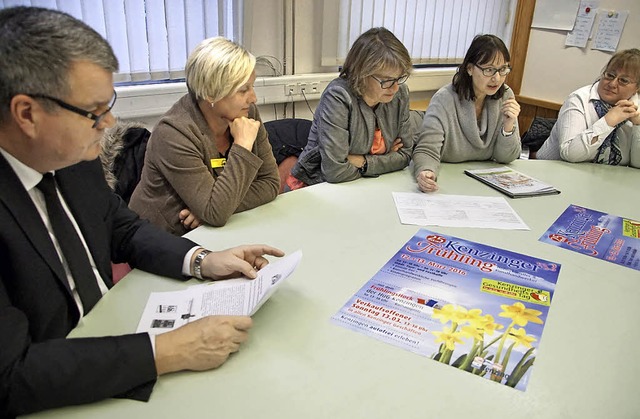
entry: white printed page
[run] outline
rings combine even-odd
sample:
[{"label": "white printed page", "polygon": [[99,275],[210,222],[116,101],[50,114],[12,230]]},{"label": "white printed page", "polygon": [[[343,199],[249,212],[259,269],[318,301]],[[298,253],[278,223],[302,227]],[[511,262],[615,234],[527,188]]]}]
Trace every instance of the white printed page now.
[{"label": "white printed page", "polygon": [[421,226],[432,225],[451,227],[461,227],[529,230],[529,228],[503,197],[489,197],[454,195],[392,192],[401,223]]},{"label": "white printed page", "polygon": [[188,289],[186,290],[171,292],[157,292],[151,293],[144,311],[137,328],[137,333],[146,332],[155,335],[176,329],[188,323],[192,318],[192,312],[194,296]]},{"label": "white printed page", "polygon": [[151,293],[137,329],[138,333],[147,332],[151,334],[158,334],[173,330],[183,325],[209,315],[253,315],[275,291],[284,280],[294,271],[301,259],[303,253],[299,250],[269,264],[258,272],[257,278],[253,279],[241,278],[219,281],[215,281],[193,286],[181,291]]}]

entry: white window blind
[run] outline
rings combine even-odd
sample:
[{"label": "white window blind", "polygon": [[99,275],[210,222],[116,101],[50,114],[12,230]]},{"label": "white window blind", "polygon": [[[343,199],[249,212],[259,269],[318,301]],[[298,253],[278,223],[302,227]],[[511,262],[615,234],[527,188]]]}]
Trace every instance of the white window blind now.
[{"label": "white window blind", "polygon": [[120,71],[115,78],[118,82],[134,82],[184,78],[184,69],[188,55],[201,40],[215,36],[223,36],[241,43],[242,0],[46,0],[0,0],[0,8],[16,6],[38,6],[63,11],[87,23],[109,41],[119,61]]},{"label": "white window blind", "polygon": [[373,27],[384,26],[396,35],[407,48],[415,64],[452,64],[461,62],[474,36],[480,34],[493,34],[500,37],[509,47],[516,4],[516,0],[324,0],[322,59],[322,66],[334,66],[342,64],[350,47],[360,34]]}]

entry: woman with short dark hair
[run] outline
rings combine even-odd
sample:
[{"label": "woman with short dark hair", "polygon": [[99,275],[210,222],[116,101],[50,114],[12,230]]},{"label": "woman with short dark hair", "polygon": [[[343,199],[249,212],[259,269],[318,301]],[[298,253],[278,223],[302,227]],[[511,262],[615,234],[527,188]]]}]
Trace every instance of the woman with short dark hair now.
[{"label": "woman with short dark hair", "polygon": [[425,113],[422,127],[413,153],[414,171],[419,189],[424,192],[434,191],[438,189],[436,180],[441,162],[458,162],[478,160],[494,160],[500,163],[509,163],[520,155],[521,145],[517,121],[520,110],[513,93],[503,82],[511,70],[509,52],[501,39],[493,35],[479,35],[474,38],[462,62],[459,66],[451,84],[443,87],[433,96]]}]

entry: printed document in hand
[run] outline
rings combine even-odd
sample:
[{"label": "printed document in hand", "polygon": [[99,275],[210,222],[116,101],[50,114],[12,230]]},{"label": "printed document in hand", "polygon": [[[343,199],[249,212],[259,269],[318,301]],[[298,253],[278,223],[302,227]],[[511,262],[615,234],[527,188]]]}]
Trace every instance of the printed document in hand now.
[{"label": "printed document in hand", "polygon": [[530,230],[529,228],[503,197],[492,197],[453,195],[392,192],[401,223],[422,226],[433,225],[449,227],[459,227]]},{"label": "printed document in hand", "polygon": [[289,255],[269,264],[257,272],[258,276],[254,279],[240,278],[210,282],[189,287],[183,290],[170,292],[155,292],[150,295],[137,329],[137,333],[147,332],[154,335],[174,330],[188,323],[209,315],[253,315],[287,277],[294,271],[301,259],[303,253],[299,250]]}]

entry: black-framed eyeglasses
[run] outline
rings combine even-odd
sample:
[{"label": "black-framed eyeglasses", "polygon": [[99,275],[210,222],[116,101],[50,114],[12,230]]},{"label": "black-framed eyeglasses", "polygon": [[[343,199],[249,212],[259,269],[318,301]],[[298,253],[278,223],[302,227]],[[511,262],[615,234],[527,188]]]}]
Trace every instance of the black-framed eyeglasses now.
[{"label": "black-framed eyeglasses", "polygon": [[502,67],[498,68],[490,67],[484,67],[484,68],[476,64],[474,64],[477,68],[481,69],[484,76],[488,77],[492,77],[497,73],[501,74],[500,75],[500,76],[504,76],[508,75],[511,71],[512,70],[510,66],[506,65]]},{"label": "black-framed eyeglasses", "polygon": [[113,92],[113,96],[108,105],[106,110],[102,113],[98,115],[83,109],[77,107],[67,103],[57,98],[50,96],[42,94],[30,94],[29,96],[36,98],[40,98],[52,101],[61,107],[72,112],[90,119],[94,121],[92,128],[96,128],[104,118],[111,110],[116,102],[117,96],[115,89]]},{"label": "black-framed eyeglasses", "polygon": [[381,90],[382,89],[387,89],[391,88],[395,84],[401,85],[402,84],[406,82],[409,76],[410,75],[403,75],[395,79],[389,79],[381,80],[376,77],[372,75],[371,77],[375,80],[380,83]]},{"label": "black-framed eyeglasses", "polygon": [[632,83],[637,83],[637,81],[634,81],[627,77],[621,77],[619,76],[615,73],[607,71],[605,71],[602,75],[604,79],[610,82],[614,81],[616,78],[619,85],[624,87]]}]

